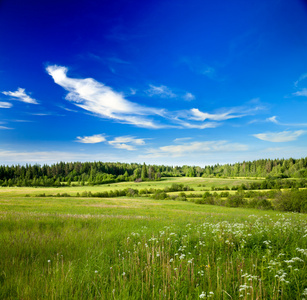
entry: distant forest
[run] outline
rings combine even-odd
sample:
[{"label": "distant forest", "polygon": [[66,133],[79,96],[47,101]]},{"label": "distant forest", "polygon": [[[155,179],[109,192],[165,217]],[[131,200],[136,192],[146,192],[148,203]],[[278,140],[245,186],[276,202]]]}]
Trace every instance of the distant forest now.
[{"label": "distant forest", "polygon": [[307,178],[307,157],[299,159],[264,159],[240,163],[209,166],[203,168],[198,166],[177,166],[151,165],[132,163],[88,162],[71,162],[67,163],[63,162],[51,165],[26,165],[0,166],[0,186],[56,186],[76,184],[83,185],[91,185],[111,183],[126,181],[134,181],[161,180],[161,177],[251,177],[280,178]]}]

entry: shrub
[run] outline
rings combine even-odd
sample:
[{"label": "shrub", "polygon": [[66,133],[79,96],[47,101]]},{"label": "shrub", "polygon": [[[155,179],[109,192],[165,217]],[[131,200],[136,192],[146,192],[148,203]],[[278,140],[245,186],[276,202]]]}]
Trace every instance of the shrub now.
[{"label": "shrub", "polygon": [[231,195],[227,198],[226,205],[230,207],[237,207],[244,206],[245,202],[243,196],[244,195],[237,193],[239,194]]},{"label": "shrub", "polygon": [[81,197],[87,197],[87,191],[83,191],[81,194]]}]

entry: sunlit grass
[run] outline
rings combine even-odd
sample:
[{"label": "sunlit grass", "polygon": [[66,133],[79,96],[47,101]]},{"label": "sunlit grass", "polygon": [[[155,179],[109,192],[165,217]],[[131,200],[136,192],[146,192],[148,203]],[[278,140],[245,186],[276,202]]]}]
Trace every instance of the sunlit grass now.
[{"label": "sunlit grass", "polygon": [[[290,213],[282,214],[277,212],[238,208],[230,208],[167,200],[159,201],[146,198],[124,198],[24,197],[23,193],[0,196],[0,299],[207,299],[302,299],[307,291],[306,267],[307,253],[307,215]],[[88,187],[93,191],[102,187]],[[27,194],[39,189],[28,189]]]},{"label": "sunlit grass", "polygon": [[185,177],[171,177],[169,178],[164,178],[160,181],[129,182],[125,182],[109,184],[89,186],[88,185],[82,186],[75,182],[75,186],[51,187],[0,187],[0,197],[6,196],[11,197],[29,195],[34,195],[44,193],[50,195],[60,193],[67,193],[71,195],[75,195],[84,191],[99,192],[114,190],[123,190],[127,188],[131,188],[140,190],[143,189],[163,189],[170,186],[175,183],[187,185],[195,190],[200,192],[206,190],[211,190],[212,186],[217,187],[222,187],[226,186],[230,187],[249,183],[260,180],[241,178],[226,178],[221,179],[217,178]]}]

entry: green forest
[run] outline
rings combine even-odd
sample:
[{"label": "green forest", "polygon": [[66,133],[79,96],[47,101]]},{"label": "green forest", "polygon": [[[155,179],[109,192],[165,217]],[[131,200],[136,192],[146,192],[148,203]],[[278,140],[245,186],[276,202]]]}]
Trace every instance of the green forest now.
[{"label": "green forest", "polygon": [[307,178],[307,157],[299,159],[264,159],[239,163],[201,167],[197,166],[178,166],[150,165],[134,163],[94,162],[62,162],[51,165],[24,165],[0,166],[0,186],[56,186],[76,184],[85,185],[91,185],[129,181],[159,180],[163,177],[246,177],[257,177],[274,179],[289,178]]}]

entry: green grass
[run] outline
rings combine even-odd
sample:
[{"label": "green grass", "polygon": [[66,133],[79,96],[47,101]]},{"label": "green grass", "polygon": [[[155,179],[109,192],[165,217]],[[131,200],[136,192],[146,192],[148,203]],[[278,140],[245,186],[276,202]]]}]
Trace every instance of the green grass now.
[{"label": "green grass", "polygon": [[[302,214],[276,212],[237,208],[230,208],[175,201],[158,201],[145,198],[116,198],[32,197],[36,194],[45,192],[49,194],[66,192],[72,194],[86,189],[94,192],[106,189],[122,189],[128,187],[127,183],[106,186],[53,188],[0,188],[0,299],[205,299],[209,297],[215,299],[302,299],[307,292],[306,262],[307,258],[307,216]],[[169,185],[178,179],[171,179],[163,182],[131,184],[146,186],[154,184]],[[196,187],[201,181],[186,179]],[[33,195],[27,198],[23,194]],[[217,180],[214,185],[218,186]]]},{"label": "green grass", "polygon": [[139,189],[151,188],[156,189],[163,189],[170,186],[174,183],[187,185],[195,190],[196,193],[198,191],[211,190],[211,186],[220,187],[228,186],[230,188],[233,186],[250,183],[256,181],[260,181],[255,179],[237,178],[232,179],[230,178],[221,179],[217,178],[206,178],[196,177],[192,178],[188,177],[172,177],[168,178],[164,178],[160,181],[130,182],[115,183],[111,184],[88,186],[83,186],[79,185],[68,187],[70,186],[58,187],[0,187],[0,198],[6,196],[8,197],[23,196],[27,194],[32,195],[44,193],[48,194],[67,193],[75,196],[79,191],[80,195],[83,191],[100,192],[114,190],[116,189],[121,190],[128,188]]}]

